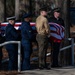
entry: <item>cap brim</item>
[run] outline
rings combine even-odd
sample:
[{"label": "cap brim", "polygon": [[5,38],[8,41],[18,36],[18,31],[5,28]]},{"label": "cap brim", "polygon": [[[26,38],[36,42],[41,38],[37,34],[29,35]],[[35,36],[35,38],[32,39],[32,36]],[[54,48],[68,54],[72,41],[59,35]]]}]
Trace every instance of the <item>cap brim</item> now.
[{"label": "cap brim", "polygon": [[17,18],[15,17],[10,17],[6,19],[8,20],[6,21],[11,20],[15,20]]}]

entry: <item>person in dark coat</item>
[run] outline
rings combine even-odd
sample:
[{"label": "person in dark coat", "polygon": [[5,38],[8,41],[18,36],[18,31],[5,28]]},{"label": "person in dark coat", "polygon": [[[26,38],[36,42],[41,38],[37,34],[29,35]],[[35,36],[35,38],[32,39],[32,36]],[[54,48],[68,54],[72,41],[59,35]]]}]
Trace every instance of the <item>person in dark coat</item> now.
[{"label": "person in dark coat", "polygon": [[[3,54],[2,53],[2,47],[0,47],[0,71],[1,69],[2,66],[1,65],[3,64],[1,63]],[[2,37],[0,33],[0,45],[2,42]]]},{"label": "person in dark coat", "polygon": [[[52,49],[52,63],[51,67],[61,67],[58,62],[58,58],[59,54],[61,41],[54,39],[55,40],[51,40],[52,47],[51,45]],[[49,20],[49,22],[59,24],[57,25],[62,25],[64,28],[64,21],[61,17],[60,19],[60,11],[61,13],[60,8],[56,8],[51,11],[53,11],[53,15]]]},{"label": "person in dark coat", "polygon": [[24,21],[22,22],[21,29],[21,33],[22,41],[21,39],[22,45],[22,49],[23,47],[22,52],[22,70],[29,70],[30,68],[30,58],[32,50],[31,45],[32,47],[32,35],[33,37],[32,33],[32,29],[30,25],[30,21],[31,17],[30,19],[31,15],[29,14],[24,14],[23,17]]},{"label": "person in dark coat", "polygon": [[[0,46],[0,70],[2,70],[2,59],[3,55],[2,50],[3,46]],[[2,36],[2,32],[0,28],[0,43],[1,45],[4,41],[5,43],[5,38],[3,34]]]},{"label": "person in dark coat", "polygon": [[[7,53],[8,51],[9,61],[8,68],[10,71],[13,70],[17,70],[17,65],[18,57],[18,53],[17,44],[7,44],[6,47]],[[17,41],[18,37],[18,34],[15,28],[14,27],[15,21],[15,17],[9,17],[11,18],[7,18],[8,22],[8,26],[7,24],[5,32],[7,33],[5,33],[6,41]]]}]

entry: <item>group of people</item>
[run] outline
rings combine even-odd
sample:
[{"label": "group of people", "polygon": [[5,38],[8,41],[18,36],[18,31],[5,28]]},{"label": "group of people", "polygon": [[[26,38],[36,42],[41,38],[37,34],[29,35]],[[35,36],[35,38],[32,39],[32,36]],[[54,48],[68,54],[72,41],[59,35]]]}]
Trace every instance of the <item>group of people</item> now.
[{"label": "group of people", "polygon": [[[60,48],[61,41],[63,40],[64,36],[60,39],[62,40],[59,40],[59,36],[55,35],[57,34],[55,33],[60,34],[60,33],[60,28],[58,28],[59,30],[57,30],[56,24],[57,25],[60,27],[61,26],[62,27],[63,26],[64,28],[64,22],[62,18],[60,18],[60,11],[61,13],[60,8],[56,8],[52,10],[52,17],[51,17],[48,19],[46,18],[47,14],[47,12],[45,8],[41,8],[43,9],[40,9],[40,15],[36,20],[36,24],[37,34],[36,39],[38,43],[39,51],[39,68],[41,69],[45,69],[43,68],[48,69],[50,69],[50,67],[54,67],[52,68],[57,67],[61,67],[61,65],[59,65],[58,60],[58,59]],[[47,51],[49,40],[47,39],[50,39],[51,47],[52,47],[51,54],[52,61],[51,66],[47,66],[46,61],[46,57]],[[51,30],[51,25],[48,25],[50,24],[48,23],[53,24],[52,27],[52,28]],[[55,27],[54,29],[53,27],[54,25]],[[58,38],[55,38],[56,37]]]},{"label": "group of people", "polygon": [[[40,11],[40,15],[37,17],[36,22],[36,27],[37,33],[36,38],[38,45],[38,50],[39,50],[38,54],[39,60],[38,59],[39,63],[39,69],[50,69],[52,67],[60,67],[59,63],[58,62],[58,58],[60,47],[60,45],[61,41],[55,40],[52,41],[51,39],[52,51],[52,63],[51,67],[49,66],[47,66],[46,61],[46,56],[49,40],[50,36],[51,36],[50,34],[51,30],[50,32],[50,27],[49,22],[57,23],[58,24],[64,26],[64,22],[60,17],[60,10],[59,8],[55,8],[53,11],[53,16],[51,18],[47,19],[47,12],[46,8],[41,8]],[[30,70],[31,69],[30,62],[30,57],[32,53],[32,41],[34,36],[33,35],[33,31],[30,25],[31,18],[31,14],[24,14],[22,18],[23,18],[23,21],[21,27],[21,38],[22,50],[21,48],[22,54],[22,65],[21,63],[22,68],[21,66],[22,71],[26,70]],[[7,44],[6,47],[6,49],[8,53],[9,59],[9,63],[8,68],[10,71],[13,70],[17,70],[18,66],[17,68],[18,64],[17,66],[18,56],[17,58],[18,54],[17,44]],[[7,24],[5,31],[5,35],[6,41],[18,41],[20,36],[19,35],[18,33],[14,27],[15,21],[15,17],[9,17],[11,18],[7,18],[8,22],[8,26]]]},{"label": "group of people", "polygon": [[[31,44],[32,46],[31,42],[32,44],[31,40],[32,42],[32,37],[33,33],[32,35],[32,29],[30,25],[30,20],[31,20],[30,16],[32,15],[29,14],[24,14],[23,17],[23,21],[21,27],[21,35],[19,35],[19,34],[15,28],[14,27],[15,21],[15,17],[11,17],[7,18],[9,24],[6,26],[5,33],[6,41],[18,41],[21,36],[21,38],[22,50],[21,48],[22,52],[21,50],[22,54],[22,62],[21,67],[22,65],[22,70],[26,70],[30,69],[30,56],[32,51]],[[17,44],[8,44],[7,46],[6,44],[6,49],[8,53],[9,58],[9,62],[8,69],[11,70],[17,70],[18,66],[17,64],[18,62],[17,63],[18,59],[18,49],[16,48],[18,48]]]}]

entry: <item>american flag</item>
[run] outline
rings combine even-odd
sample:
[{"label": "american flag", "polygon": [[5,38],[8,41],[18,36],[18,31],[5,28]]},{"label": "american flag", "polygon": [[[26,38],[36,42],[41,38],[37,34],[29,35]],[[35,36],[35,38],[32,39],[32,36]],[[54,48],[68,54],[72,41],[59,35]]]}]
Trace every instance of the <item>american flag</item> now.
[{"label": "american flag", "polygon": [[49,23],[50,25],[50,32],[51,30],[50,35],[50,40],[54,41],[55,42],[60,42],[64,39],[65,33],[64,35],[65,28],[63,26],[56,23],[51,23],[53,22]]},{"label": "american flag", "polygon": [[[64,32],[65,28],[62,26],[56,23],[49,22],[51,32],[50,35],[50,40],[59,42],[63,40],[61,39],[64,39]],[[5,33],[5,29],[8,23],[9,22],[3,22],[5,23],[1,23],[0,26],[1,33],[5,34],[3,33]],[[16,22],[14,26],[16,29],[16,30],[20,30],[21,22]],[[36,30],[35,23],[31,22],[30,24],[33,30],[34,30],[34,34],[36,34]]]}]

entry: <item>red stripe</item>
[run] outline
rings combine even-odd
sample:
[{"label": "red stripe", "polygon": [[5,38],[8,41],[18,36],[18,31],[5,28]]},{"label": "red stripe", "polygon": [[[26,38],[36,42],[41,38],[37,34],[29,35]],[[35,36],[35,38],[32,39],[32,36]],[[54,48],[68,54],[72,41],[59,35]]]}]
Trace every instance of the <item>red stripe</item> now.
[{"label": "red stripe", "polygon": [[[16,22],[14,26],[20,26],[22,24],[18,24]],[[7,26],[7,24],[1,24],[1,26]],[[30,26],[35,26],[35,24],[30,24]]]},{"label": "red stripe", "polygon": [[61,42],[62,40],[56,38],[51,36],[50,39],[52,41],[57,42]]},{"label": "red stripe", "polygon": [[1,26],[6,26],[8,24],[1,24]]},{"label": "red stripe", "polygon": [[30,26],[35,26],[35,24],[30,24]]}]

